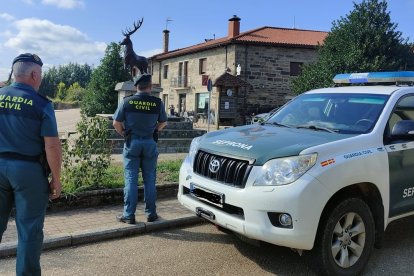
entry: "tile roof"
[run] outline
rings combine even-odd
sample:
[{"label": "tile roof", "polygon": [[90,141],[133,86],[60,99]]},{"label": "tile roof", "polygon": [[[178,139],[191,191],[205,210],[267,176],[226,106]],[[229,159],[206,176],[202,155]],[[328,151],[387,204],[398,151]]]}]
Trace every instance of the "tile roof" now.
[{"label": "tile roof", "polygon": [[239,35],[233,38],[225,37],[209,41],[184,48],[171,51],[153,56],[152,59],[159,60],[209,49],[234,43],[235,44],[249,44],[272,45],[286,47],[291,47],[314,48],[319,44],[323,44],[324,39],[328,36],[328,32],[309,30],[292,29],[284,28],[269,27],[265,26],[260,28],[245,32],[240,33]]},{"label": "tile roof", "polygon": [[311,46],[313,47],[323,43],[324,40],[328,34],[328,32],[295,29],[291,29],[271,27],[263,27],[240,35],[235,39],[238,41],[254,42],[263,43],[267,43],[280,45],[299,46]]}]

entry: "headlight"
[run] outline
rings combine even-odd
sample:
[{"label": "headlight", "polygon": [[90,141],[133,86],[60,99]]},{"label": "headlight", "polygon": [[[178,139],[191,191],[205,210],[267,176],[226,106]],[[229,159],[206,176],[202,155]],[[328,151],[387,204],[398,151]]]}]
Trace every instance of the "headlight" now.
[{"label": "headlight", "polygon": [[255,181],[253,185],[258,186],[270,186],[285,185],[294,182],[313,166],[316,163],[317,155],[315,152],[314,154],[302,155],[271,160],[265,163],[263,167],[259,177]]},{"label": "headlight", "polygon": [[192,164],[194,160],[194,158],[198,150],[200,139],[201,141],[201,136],[194,138],[191,143],[189,151],[187,158],[190,163]]}]

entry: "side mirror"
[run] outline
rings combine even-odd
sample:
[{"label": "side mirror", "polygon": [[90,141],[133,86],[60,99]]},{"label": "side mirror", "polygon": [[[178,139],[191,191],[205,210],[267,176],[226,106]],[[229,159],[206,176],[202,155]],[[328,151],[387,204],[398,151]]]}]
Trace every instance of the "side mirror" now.
[{"label": "side mirror", "polygon": [[396,123],[393,128],[391,132],[391,138],[394,139],[410,140],[414,140],[414,121],[412,120],[401,120]]}]

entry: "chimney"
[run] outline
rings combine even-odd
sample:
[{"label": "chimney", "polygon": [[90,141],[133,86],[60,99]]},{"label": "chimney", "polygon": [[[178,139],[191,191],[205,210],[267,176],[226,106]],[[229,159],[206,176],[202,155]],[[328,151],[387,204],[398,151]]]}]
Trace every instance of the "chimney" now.
[{"label": "chimney", "polygon": [[240,33],[240,21],[241,19],[235,15],[230,19],[229,18],[228,36],[230,38],[232,38],[239,35]]},{"label": "chimney", "polygon": [[166,30],[163,31],[164,34],[163,39],[163,52],[166,53],[168,52],[169,44],[169,33],[170,31],[166,29]]}]

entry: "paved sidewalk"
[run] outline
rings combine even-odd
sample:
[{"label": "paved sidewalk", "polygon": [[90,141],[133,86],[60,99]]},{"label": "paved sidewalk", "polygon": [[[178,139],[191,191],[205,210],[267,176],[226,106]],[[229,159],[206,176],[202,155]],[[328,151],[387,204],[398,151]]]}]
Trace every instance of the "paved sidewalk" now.
[{"label": "paved sidewalk", "polygon": [[[45,220],[44,231],[45,236],[44,243],[44,249],[48,249],[94,242],[107,239],[123,237],[136,234],[143,234],[157,230],[168,228],[195,224],[203,221],[185,208],[183,208],[176,198],[158,200],[157,205],[157,209],[160,219],[152,223],[147,223],[143,211],[143,204],[139,202],[137,210],[136,225],[131,225],[117,222],[115,218],[117,214],[121,213],[123,207],[121,204],[117,205],[105,206],[52,213],[48,213]],[[14,219],[10,219],[6,233],[5,231],[0,248],[0,257],[8,256],[16,254],[17,239],[16,227]]]}]

